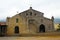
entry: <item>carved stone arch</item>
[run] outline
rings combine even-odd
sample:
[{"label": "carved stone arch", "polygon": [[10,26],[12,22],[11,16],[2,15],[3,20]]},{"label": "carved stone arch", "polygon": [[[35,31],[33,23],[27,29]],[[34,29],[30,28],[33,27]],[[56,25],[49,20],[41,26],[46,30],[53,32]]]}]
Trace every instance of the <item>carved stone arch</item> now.
[{"label": "carved stone arch", "polygon": [[19,32],[19,27],[17,26],[15,26],[15,30],[14,28],[16,34],[20,33]]},{"label": "carved stone arch", "polygon": [[45,32],[45,25],[41,24],[39,27],[39,32]]}]

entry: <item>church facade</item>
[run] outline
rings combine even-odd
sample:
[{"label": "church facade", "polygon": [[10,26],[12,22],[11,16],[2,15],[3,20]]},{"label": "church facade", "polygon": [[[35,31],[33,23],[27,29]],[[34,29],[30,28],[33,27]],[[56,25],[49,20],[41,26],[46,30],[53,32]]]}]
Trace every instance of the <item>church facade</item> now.
[{"label": "church facade", "polygon": [[15,15],[12,17],[7,17],[6,23],[7,27],[7,35],[14,35],[27,34],[32,34],[44,32],[50,32],[54,31],[54,17],[51,17],[51,19],[49,19],[45,17],[44,18],[44,13],[40,12],[36,10],[32,9],[32,7],[29,8],[29,9],[20,13]]}]

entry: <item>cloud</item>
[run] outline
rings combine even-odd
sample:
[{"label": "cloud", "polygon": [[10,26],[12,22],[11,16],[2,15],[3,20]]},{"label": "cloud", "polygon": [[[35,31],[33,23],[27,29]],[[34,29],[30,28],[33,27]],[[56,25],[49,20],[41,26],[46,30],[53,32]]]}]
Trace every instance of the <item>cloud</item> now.
[{"label": "cloud", "polygon": [[43,15],[49,18],[51,18],[51,16],[58,17],[60,18],[60,0],[0,0],[0,19],[5,18],[8,16],[12,16],[18,13],[15,12],[19,11],[20,12],[26,10],[31,6],[33,7],[33,9],[43,12],[45,15]]},{"label": "cloud", "polygon": [[17,14],[18,8],[16,7],[15,7],[11,8],[11,9],[6,12],[8,12],[8,16],[10,16],[10,17],[16,14]]}]

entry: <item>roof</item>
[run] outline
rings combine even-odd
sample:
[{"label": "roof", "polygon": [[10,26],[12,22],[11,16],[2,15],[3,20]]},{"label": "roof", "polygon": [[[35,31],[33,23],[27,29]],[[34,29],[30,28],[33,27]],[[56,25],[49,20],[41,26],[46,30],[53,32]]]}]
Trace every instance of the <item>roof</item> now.
[{"label": "roof", "polygon": [[6,22],[0,22],[0,25],[6,25]]},{"label": "roof", "polygon": [[41,12],[34,9],[33,10],[31,6],[29,9],[24,11],[20,13],[19,14],[23,13],[32,11],[44,14],[44,13]]}]

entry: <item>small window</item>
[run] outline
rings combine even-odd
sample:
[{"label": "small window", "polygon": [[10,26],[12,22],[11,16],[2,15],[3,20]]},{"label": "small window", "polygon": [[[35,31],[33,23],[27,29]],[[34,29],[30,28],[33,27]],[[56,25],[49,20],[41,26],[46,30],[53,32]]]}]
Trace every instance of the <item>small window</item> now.
[{"label": "small window", "polygon": [[26,17],[28,15],[26,12]]},{"label": "small window", "polygon": [[32,12],[30,12],[30,16],[32,16]]},{"label": "small window", "polygon": [[18,23],[18,17],[16,20],[16,23]]},{"label": "small window", "polygon": [[36,12],[34,15],[36,16]]}]

